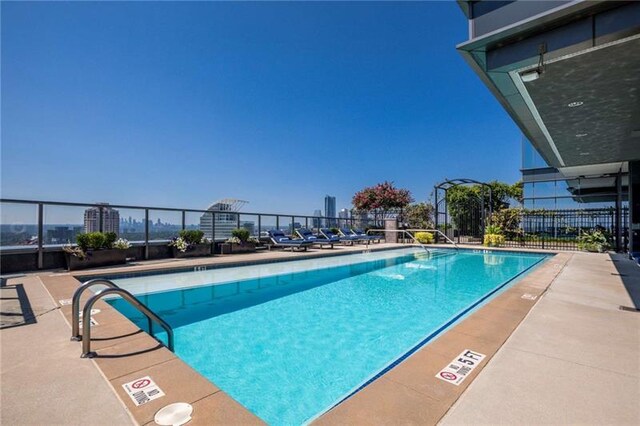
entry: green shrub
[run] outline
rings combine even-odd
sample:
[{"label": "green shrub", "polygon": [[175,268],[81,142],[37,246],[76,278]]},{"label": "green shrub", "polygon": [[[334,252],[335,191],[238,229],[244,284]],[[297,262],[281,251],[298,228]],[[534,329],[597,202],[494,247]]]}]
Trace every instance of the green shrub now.
[{"label": "green shrub", "polygon": [[503,235],[497,234],[485,234],[484,237],[484,245],[490,247],[498,247],[504,244],[505,242],[505,238]]},{"label": "green shrub", "polygon": [[103,246],[105,248],[112,248],[114,243],[117,239],[117,234],[114,232],[107,232],[103,234],[105,239]]},{"label": "green shrub", "polygon": [[243,228],[239,228],[232,230],[232,236],[238,238],[242,243],[247,242],[250,236],[250,232],[247,229]]},{"label": "green shrub", "polygon": [[89,247],[93,249],[99,249],[104,247],[106,243],[106,235],[100,232],[93,232],[88,234],[89,242]]},{"label": "green shrub", "polygon": [[101,233],[103,232],[93,232],[89,233],[84,233],[76,235],[76,241],[79,247],[84,251],[91,249],[96,250],[106,248],[111,248],[113,244],[117,239],[117,235],[113,232]]},{"label": "green shrub", "polygon": [[178,235],[188,244],[197,244],[201,243],[204,237],[204,232],[200,230],[181,230]]},{"label": "green shrub", "polygon": [[578,237],[578,246],[579,250],[594,252],[603,252],[609,249],[610,247],[609,243],[606,236],[603,232],[597,230],[593,230],[583,234]]},{"label": "green shrub", "polygon": [[339,229],[336,227],[332,227],[331,229],[330,227],[330,232],[334,233],[332,234],[340,235]]},{"label": "green shrub", "polygon": [[76,242],[78,246],[83,250],[81,251],[85,251],[88,249],[89,245],[89,234],[85,233],[81,233],[76,236]]},{"label": "green shrub", "polygon": [[502,234],[502,230],[500,226],[496,225],[487,225],[485,229],[485,234],[501,235]]},{"label": "green shrub", "polygon": [[434,234],[430,232],[416,232],[415,237],[416,240],[422,244],[431,244],[435,241]]}]

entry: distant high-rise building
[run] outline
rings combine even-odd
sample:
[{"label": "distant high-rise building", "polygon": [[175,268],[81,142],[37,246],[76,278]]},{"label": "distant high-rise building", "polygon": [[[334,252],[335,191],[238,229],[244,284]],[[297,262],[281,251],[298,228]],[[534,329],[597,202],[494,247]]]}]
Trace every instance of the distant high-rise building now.
[{"label": "distant high-rise building", "polygon": [[247,201],[232,199],[223,199],[211,205],[207,210],[211,211],[222,212],[215,214],[215,221],[212,221],[212,213],[204,213],[200,219],[200,230],[203,231],[206,238],[217,240],[223,240],[231,237],[232,230],[238,227],[238,212]]},{"label": "distant high-rise building", "polygon": [[249,231],[250,235],[254,236],[255,234],[255,222],[251,221],[245,221],[241,222],[241,228],[243,228]]},{"label": "distant high-rise building", "polygon": [[[85,210],[84,215],[84,229],[85,233],[102,231],[103,232],[114,232],[119,235],[120,218],[119,211],[108,206],[108,203],[99,203],[99,207],[92,207]],[[100,222],[101,210],[102,212],[102,226],[100,226]]]},{"label": "distant high-rise building", "polygon": [[325,216],[327,217],[328,225],[331,226],[335,225],[335,221],[331,219],[336,217],[336,198],[333,196],[326,195],[324,201],[324,206]]},{"label": "distant high-rise building", "polygon": [[48,244],[69,244],[75,241],[77,234],[81,233],[83,229],[81,226],[57,226],[52,229],[47,229],[46,242]]},{"label": "distant high-rise building", "polygon": [[350,212],[348,209],[344,208],[339,211],[338,216],[341,219],[348,219],[350,216]]},{"label": "distant high-rise building", "polygon": [[322,215],[322,211],[318,209],[316,210],[314,210],[313,214],[314,218],[312,218],[312,225],[314,228],[318,228],[322,227],[322,219],[320,218]]}]

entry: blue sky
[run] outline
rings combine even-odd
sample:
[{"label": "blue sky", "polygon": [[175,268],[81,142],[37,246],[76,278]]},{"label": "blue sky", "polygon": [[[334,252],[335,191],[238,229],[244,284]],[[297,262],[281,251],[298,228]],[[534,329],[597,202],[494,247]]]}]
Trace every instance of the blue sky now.
[{"label": "blue sky", "polygon": [[355,191],[388,179],[409,190],[418,201],[427,200],[433,184],[444,178],[462,177],[513,182],[519,179],[521,133],[456,51],[455,45],[467,39],[467,22],[455,2],[397,3],[174,3],[121,2],[111,3],[2,3],[2,197],[198,208],[205,208],[215,199],[233,197],[250,201],[244,211],[309,214],[322,207],[324,194],[336,195],[338,209],[348,206]]}]

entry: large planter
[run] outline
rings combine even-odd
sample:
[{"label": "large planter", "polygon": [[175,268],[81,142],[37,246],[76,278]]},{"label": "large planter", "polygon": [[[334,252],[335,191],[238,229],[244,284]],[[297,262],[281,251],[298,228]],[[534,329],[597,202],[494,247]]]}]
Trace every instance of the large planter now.
[{"label": "large planter", "polygon": [[65,255],[67,264],[67,268],[69,271],[108,266],[117,265],[126,263],[126,250],[116,249],[103,249],[99,250],[88,250],[84,259],[78,257],[65,252]]},{"label": "large planter", "polygon": [[247,253],[251,253],[256,251],[256,243],[247,242],[239,244],[233,243],[222,243],[220,247],[221,247],[221,254],[232,254]]},{"label": "large planter", "polygon": [[189,248],[184,252],[179,251],[175,246],[172,246],[173,258],[185,258],[207,256],[211,256],[211,244],[207,243],[200,243],[202,244],[197,244],[189,246]]}]

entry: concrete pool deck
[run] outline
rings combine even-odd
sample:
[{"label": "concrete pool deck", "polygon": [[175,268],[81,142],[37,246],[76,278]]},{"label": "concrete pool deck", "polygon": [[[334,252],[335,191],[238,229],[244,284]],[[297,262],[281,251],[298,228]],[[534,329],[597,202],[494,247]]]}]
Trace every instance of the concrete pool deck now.
[{"label": "concrete pool deck", "polygon": [[[561,253],[483,308],[453,329],[422,349],[366,388],[318,419],[317,424],[434,424],[440,421],[446,424],[531,423],[601,423],[606,414],[608,423],[639,423],[640,417],[636,403],[639,397],[640,314],[617,310],[619,305],[632,306],[640,301],[640,268],[620,255]],[[8,424],[58,423],[63,424],[144,424],[150,422],[156,410],[170,402],[187,401],[195,406],[194,418],[190,424],[248,424],[260,421],[144,333],[135,328],[108,305],[101,305],[103,324],[95,328],[95,338],[104,333],[110,338],[93,343],[103,357],[92,361],[79,359],[80,344],[69,342],[69,306],[59,307],[55,301],[69,297],[78,282],[69,274],[48,272],[7,280],[7,288],[22,283],[37,319],[30,324],[4,329],[0,335],[2,347],[2,422]],[[464,349],[472,349],[489,356],[459,387],[434,378],[435,374]],[[128,271],[267,259],[304,258],[304,253],[271,252],[254,255],[221,256],[178,262],[150,262],[126,267]],[[136,408],[123,392],[121,384],[150,374],[168,396]],[[569,356],[573,347],[584,359],[562,376],[569,384],[563,387],[558,384],[558,374],[547,374],[544,368]],[[536,300],[521,299],[523,292],[537,295]],[[328,255],[331,250],[316,250],[310,254]],[[579,415],[590,410],[599,412],[589,416]],[[581,389],[572,389],[571,383],[580,383]],[[343,251],[362,251],[362,246]],[[102,275],[111,269],[96,271]]]}]

